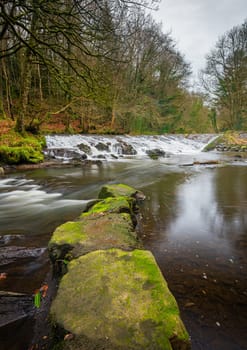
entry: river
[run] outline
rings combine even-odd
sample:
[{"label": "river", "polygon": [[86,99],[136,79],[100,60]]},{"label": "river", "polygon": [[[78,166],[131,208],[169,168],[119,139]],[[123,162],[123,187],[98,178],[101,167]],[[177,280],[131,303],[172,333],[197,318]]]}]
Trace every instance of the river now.
[{"label": "river", "polygon": [[[247,161],[237,158],[229,158],[215,153],[187,152],[185,154],[176,154],[155,160],[144,158],[109,160],[85,166],[40,169],[18,172],[7,175],[0,180],[0,273],[5,273],[4,278],[0,279],[0,290],[22,293],[31,296],[44,280],[49,269],[49,261],[46,249],[47,243],[55,227],[64,222],[76,218],[91,199],[96,198],[102,185],[108,183],[125,183],[143,191],[147,198],[141,206],[142,221],[138,230],[146,248],[152,251],[169,285],[178,302],[183,320],[191,336],[193,350],[243,350],[247,348],[247,184]],[[15,340],[11,334],[14,329],[6,327],[7,332],[0,334],[4,339],[0,347],[5,350],[18,350],[27,349],[31,338],[30,321],[15,328]],[[224,163],[209,166],[197,165],[187,166],[196,160],[205,161],[205,159],[223,159]],[[0,310],[0,321],[5,319],[8,311]],[[29,332],[23,331],[23,327],[29,328]]]}]

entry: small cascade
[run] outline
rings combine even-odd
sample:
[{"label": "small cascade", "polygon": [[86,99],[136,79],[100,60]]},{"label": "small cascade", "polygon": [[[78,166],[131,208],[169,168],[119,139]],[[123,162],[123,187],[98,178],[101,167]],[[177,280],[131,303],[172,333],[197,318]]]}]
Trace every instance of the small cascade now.
[{"label": "small cascade", "polygon": [[195,154],[201,152],[204,147],[215,138],[216,135],[208,134],[186,136],[182,135],[168,135],[146,136],[129,136],[123,135],[119,136],[85,135],[60,135],[46,136],[46,141],[47,147],[45,154],[49,157],[66,161],[74,160],[95,159],[105,159],[112,160],[121,158],[160,157],[168,157],[172,154]]}]

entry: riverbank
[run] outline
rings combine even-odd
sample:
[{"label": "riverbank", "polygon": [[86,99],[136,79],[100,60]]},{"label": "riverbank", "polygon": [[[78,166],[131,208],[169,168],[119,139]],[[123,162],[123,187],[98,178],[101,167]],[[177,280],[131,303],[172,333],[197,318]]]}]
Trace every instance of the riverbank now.
[{"label": "riverbank", "polygon": [[[100,135],[98,141],[94,140],[95,134],[91,136],[92,140],[88,142],[90,135],[82,135],[78,134],[72,135],[61,135],[57,129],[57,141],[60,136],[66,138],[81,137],[82,141],[77,144],[72,144],[68,148],[64,148],[63,141],[61,144],[55,142],[50,145],[51,138],[56,139],[56,135],[51,136],[34,135],[30,133],[20,134],[15,131],[13,122],[6,123],[6,120],[0,120],[0,165],[3,169],[0,173],[1,176],[6,167],[7,172],[17,169],[22,170],[56,166],[60,163],[56,160],[67,160],[74,165],[78,165],[78,163],[86,163],[94,157],[99,158],[98,161],[106,159],[112,159],[124,156],[133,156],[146,155],[152,159],[165,158],[169,157],[172,152],[186,152],[187,147],[186,142],[180,145],[178,149],[176,143],[170,138],[171,147],[164,150],[162,144],[154,142],[155,138],[167,137],[170,135],[149,136],[153,143],[144,153],[139,154],[135,147],[135,144],[130,142],[132,138],[135,142],[139,142],[144,135],[128,137],[120,136],[115,136],[116,141],[112,145],[110,140],[115,137]],[[231,152],[239,153],[239,157],[247,151],[247,133],[243,132],[228,132],[223,134],[215,135],[208,135],[208,143],[203,151]],[[198,135],[173,135],[177,140],[182,139],[187,140],[191,143],[197,141]],[[46,145],[47,140],[49,144],[47,149]],[[101,138],[106,140],[101,143]],[[210,143],[210,137],[214,139]],[[203,142],[207,143],[206,138]],[[143,140],[143,145],[145,144],[145,140]]]}]

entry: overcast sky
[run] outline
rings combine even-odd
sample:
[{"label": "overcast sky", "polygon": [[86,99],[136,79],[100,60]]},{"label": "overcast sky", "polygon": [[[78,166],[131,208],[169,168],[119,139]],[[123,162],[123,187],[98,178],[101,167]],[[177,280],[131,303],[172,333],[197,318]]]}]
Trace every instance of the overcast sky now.
[{"label": "overcast sky", "polygon": [[152,13],[157,22],[163,22],[163,32],[171,30],[172,36],[176,41],[179,51],[185,55],[187,61],[191,62],[194,76],[197,76],[198,70],[204,67],[205,63],[205,55],[209,53],[212,48],[214,48],[216,42],[219,37],[236,25],[242,24],[247,17],[247,0],[161,0],[158,11]]}]

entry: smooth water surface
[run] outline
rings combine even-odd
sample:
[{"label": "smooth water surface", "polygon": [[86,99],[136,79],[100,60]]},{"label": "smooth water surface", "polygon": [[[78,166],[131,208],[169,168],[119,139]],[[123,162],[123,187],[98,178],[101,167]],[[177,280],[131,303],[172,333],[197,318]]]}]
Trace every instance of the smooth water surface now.
[{"label": "smooth water surface", "polygon": [[142,190],[149,196],[143,208],[143,229],[145,246],[153,252],[168,283],[179,304],[183,319],[192,338],[193,349],[198,350],[242,350],[247,348],[247,202],[247,167],[225,167],[224,168],[206,169],[191,175],[181,181],[176,181],[173,174],[165,177],[156,183]]},{"label": "smooth water surface", "polygon": [[[188,158],[172,161],[132,160],[121,162],[105,162],[101,164],[82,167],[55,169],[42,169],[19,173],[0,179],[0,252],[5,259],[0,259],[0,272],[7,273],[7,278],[0,281],[0,290],[8,290],[32,294],[44,279],[49,267],[46,246],[52,231],[61,223],[76,218],[90,200],[96,198],[102,185],[106,183],[126,183],[143,191],[147,197],[141,208],[143,218],[139,230],[146,248],[153,252],[166,279],[179,304],[183,319],[191,336],[194,350],[242,350],[247,348],[247,168],[244,163],[238,166],[205,167],[201,166],[183,167],[183,163],[192,162]],[[30,249],[29,254],[24,255],[25,247]],[[12,255],[12,260],[6,259],[9,251]]]}]

